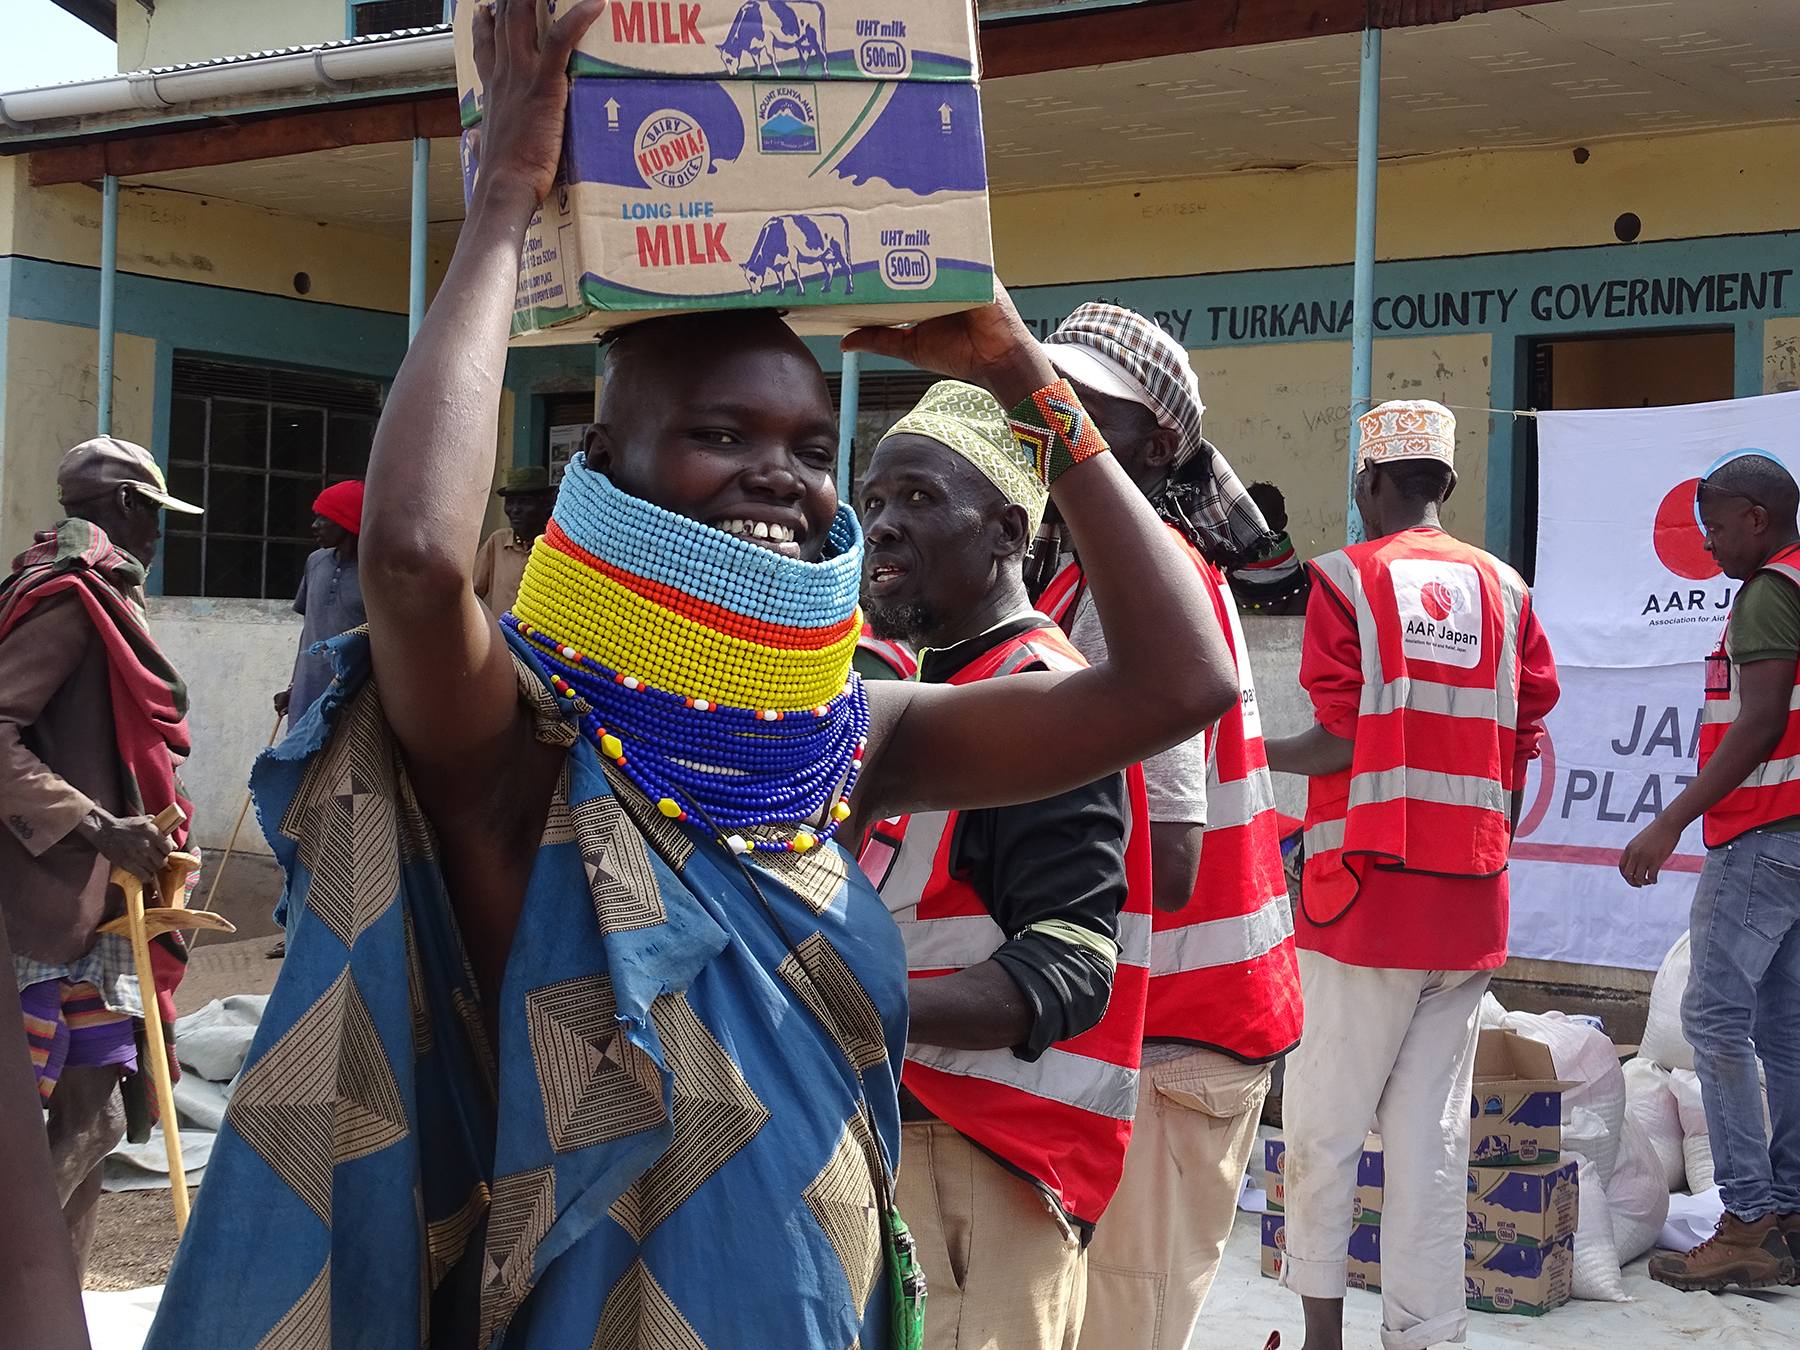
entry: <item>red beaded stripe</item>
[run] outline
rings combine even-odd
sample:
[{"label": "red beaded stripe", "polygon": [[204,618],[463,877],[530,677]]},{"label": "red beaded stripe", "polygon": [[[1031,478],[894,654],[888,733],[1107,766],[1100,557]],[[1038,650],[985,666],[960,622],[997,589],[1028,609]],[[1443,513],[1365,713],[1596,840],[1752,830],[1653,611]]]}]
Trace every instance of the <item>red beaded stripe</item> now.
[{"label": "red beaded stripe", "polygon": [[834,646],[860,625],[857,613],[837,624],[816,628],[799,628],[757,620],[606,563],[576,544],[552,519],[543,537],[544,543],[628,589],[649,602],[671,610],[696,623],[734,637],[778,649],[809,651]]}]

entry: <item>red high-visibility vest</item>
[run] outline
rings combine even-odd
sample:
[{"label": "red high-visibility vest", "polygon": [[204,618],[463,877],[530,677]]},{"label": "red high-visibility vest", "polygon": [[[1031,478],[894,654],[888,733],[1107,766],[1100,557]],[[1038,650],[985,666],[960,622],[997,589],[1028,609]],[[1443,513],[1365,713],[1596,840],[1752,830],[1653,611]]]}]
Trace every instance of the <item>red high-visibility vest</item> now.
[{"label": "red high-visibility vest", "polygon": [[876,638],[869,624],[864,621],[858,643],[858,648],[873,655],[894,670],[900,679],[907,680],[916,677],[918,666],[916,656],[904,643]]},{"label": "red high-visibility vest", "polygon": [[[1787,723],[1775,750],[1743,781],[1703,815],[1703,839],[1708,848],[1721,846],[1744,832],[1800,813],[1800,675],[1797,671],[1795,690],[1790,695]],[[1699,765],[1703,769],[1738,713],[1741,667],[1729,651],[1729,628],[1707,663],[1705,697],[1699,741]],[[1800,587],[1800,546],[1798,542],[1779,551],[1758,571],[1772,572]]]},{"label": "red high-visibility vest", "polygon": [[[1209,732],[1206,823],[1195,889],[1181,911],[1154,910],[1150,985],[1144,1030],[1147,1037],[1194,1042],[1251,1063],[1274,1059],[1293,1047],[1301,1036],[1302,1004],[1290,906],[1280,852],[1280,831],[1243,630],[1225,576],[1175,531],[1202,578],[1235,661],[1241,698]],[[1079,564],[1064,566],[1040,598],[1040,608],[1068,628],[1083,588]]]},{"label": "red high-visibility vest", "polygon": [[[1034,1063],[1017,1058],[1009,1048],[975,1051],[908,1043],[902,1082],[936,1116],[1040,1183],[1071,1216],[1088,1223],[1097,1222],[1118,1187],[1135,1111],[1150,948],[1150,854],[1142,773],[1135,764],[1127,773],[1127,904],[1118,919],[1119,956],[1107,1010],[1097,1025],[1049,1048]],[[911,980],[950,974],[985,960],[1012,936],[998,927],[973,886],[950,875],[949,854],[958,812],[931,812],[877,823],[859,860],[902,930]],[[948,682],[959,685],[1010,674],[1038,663],[1058,671],[1086,665],[1060,632],[1047,628],[1018,635],[965,667]]]},{"label": "red high-visibility vest", "polygon": [[1301,915],[1318,926],[1335,922],[1354,901],[1371,864],[1454,877],[1488,877],[1505,871],[1509,849],[1519,682],[1519,643],[1530,601],[1528,589],[1514,570],[1485,552],[1438,531],[1410,530],[1324,555],[1311,563],[1331,602],[1341,605],[1357,623],[1363,678],[1351,768],[1309,779]]}]

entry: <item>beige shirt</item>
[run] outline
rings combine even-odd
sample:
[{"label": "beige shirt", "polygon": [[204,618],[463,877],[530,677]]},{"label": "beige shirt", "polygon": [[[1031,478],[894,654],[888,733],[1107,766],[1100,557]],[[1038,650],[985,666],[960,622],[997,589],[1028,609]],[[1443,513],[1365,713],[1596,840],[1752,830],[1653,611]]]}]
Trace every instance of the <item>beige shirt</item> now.
[{"label": "beige shirt", "polygon": [[493,532],[481,545],[476,556],[473,580],[474,593],[497,615],[512,608],[517,598],[532,545],[518,542],[509,524]]}]

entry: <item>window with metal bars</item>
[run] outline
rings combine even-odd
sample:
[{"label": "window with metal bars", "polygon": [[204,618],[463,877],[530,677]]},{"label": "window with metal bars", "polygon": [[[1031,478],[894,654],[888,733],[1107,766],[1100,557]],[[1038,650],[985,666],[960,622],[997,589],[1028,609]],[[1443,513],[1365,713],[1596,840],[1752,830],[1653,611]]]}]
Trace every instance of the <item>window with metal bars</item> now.
[{"label": "window with metal bars", "polygon": [[174,364],[169,445],[170,492],[205,508],[203,516],[165,515],[163,592],[170,595],[288,599],[295,593],[308,555],[318,546],[310,534],[313,498],[329,483],[363,476],[381,404],[381,385],[373,381],[178,357]]},{"label": "window with metal bars", "polygon": [[411,28],[432,27],[449,21],[449,0],[353,0],[351,7],[351,37],[375,36]]},{"label": "window with metal bars", "polygon": [[[858,385],[858,413],[853,440],[852,485],[838,485],[840,499],[855,505],[853,485],[864,476],[876,445],[894,424],[917,404],[927,390],[942,377],[913,370],[862,372]],[[839,406],[842,379],[840,375],[832,372],[825,377],[834,408]]]}]

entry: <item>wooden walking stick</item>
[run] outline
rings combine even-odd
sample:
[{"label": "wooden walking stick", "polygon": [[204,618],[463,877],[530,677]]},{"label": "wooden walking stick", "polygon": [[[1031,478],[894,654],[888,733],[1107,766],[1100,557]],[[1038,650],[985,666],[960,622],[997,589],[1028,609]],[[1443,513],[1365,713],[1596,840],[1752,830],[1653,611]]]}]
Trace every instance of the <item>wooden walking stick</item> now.
[{"label": "wooden walking stick", "polygon": [[[176,928],[203,927],[235,932],[232,924],[218,916],[186,910],[183,904],[188,875],[199,868],[199,860],[191,854],[171,852],[158,879],[162,899],[177,902],[145,910],[142,881],[125,869],[114,867],[110,880],[124,891],[128,914],[101,926],[99,931],[129,934],[138,979],[150,1066],[161,1118],[178,1236],[184,1232],[190,1209],[181,1155],[177,1116],[168,1064],[169,1042],[164,1032],[149,949],[150,938]],[[166,834],[185,821],[185,814],[173,803],[155,817],[153,822]]]}]

